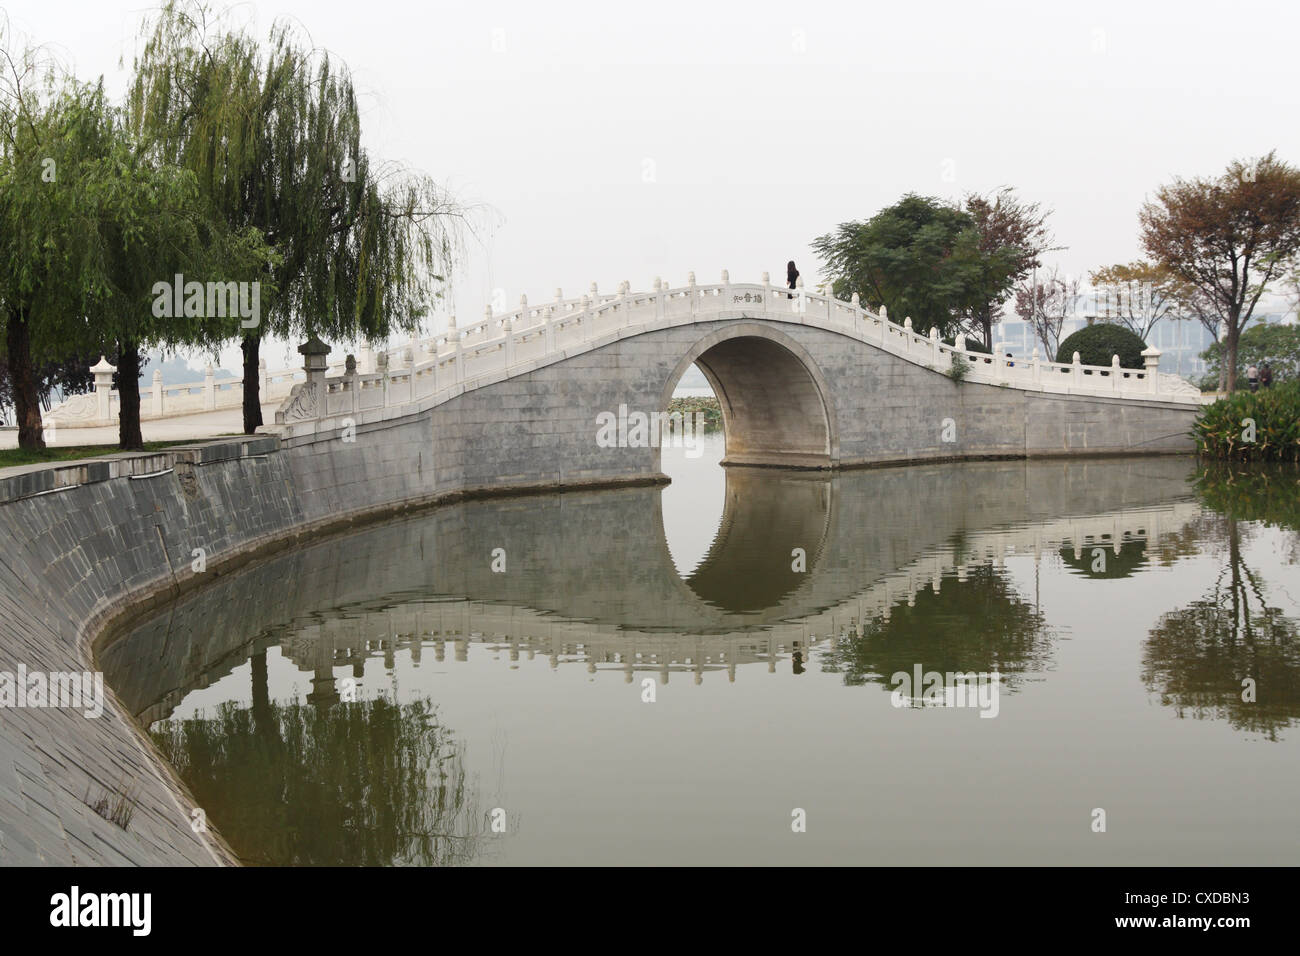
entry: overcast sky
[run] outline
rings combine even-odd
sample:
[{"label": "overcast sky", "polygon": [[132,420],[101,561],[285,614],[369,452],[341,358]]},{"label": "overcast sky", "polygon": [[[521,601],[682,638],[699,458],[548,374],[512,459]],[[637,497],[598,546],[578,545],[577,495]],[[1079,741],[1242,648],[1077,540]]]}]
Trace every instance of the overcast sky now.
[{"label": "overcast sky", "polygon": [[[808,243],[841,221],[866,218],[910,191],[947,198],[1008,185],[1051,208],[1061,267],[1073,274],[1139,256],[1136,213],[1143,199],[1175,175],[1215,175],[1231,160],[1274,150],[1288,162],[1300,163],[1300,67],[1297,63],[1300,3],[1278,2],[892,3],[731,3],[433,2],[271,0],[237,6],[261,36],[282,15],[296,19],[315,42],[346,60],[364,97],[364,140],[373,154],[419,167],[467,199],[492,206],[499,223],[472,247],[453,294],[461,323],[479,318],[496,289],[513,308],[522,292],[535,302],[549,300],[557,286],[576,296],[595,279],[607,290],[624,278],[645,289],[658,274],[678,286],[692,269],[703,283],[727,268],[736,282],[780,275],[792,257],[810,280],[819,272]],[[154,6],[125,0],[0,0],[14,30],[53,47],[85,80],[104,74],[113,93],[122,91],[141,22]]]}]

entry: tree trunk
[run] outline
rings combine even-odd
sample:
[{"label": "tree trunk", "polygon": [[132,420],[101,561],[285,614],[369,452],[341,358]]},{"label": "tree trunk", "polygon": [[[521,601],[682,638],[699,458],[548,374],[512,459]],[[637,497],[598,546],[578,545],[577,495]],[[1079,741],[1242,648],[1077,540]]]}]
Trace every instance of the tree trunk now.
[{"label": "tree trunk", "polygon": [[140,373],[140,355],[137,343],[129,339],[119,343],[119,352],[117,364],[117,387],[119,398],[119,446],[121,450],[134,451],[144,450],[141,430],[139,377]]},{"label": "tree trunk", "polygon": [[243,356],[243,429],[245,434],[253,434],[263,422],[261,411],[259,365],[260,336],[256,334],[247,334],[240,343]]},{"label": "tree trunk", "polygon": [[1237,373],[1237,360],[1239,329],[1237,323],[1239,318],[1234,314],[1229,320],[1225,342],[1226,388],[1228,394],[1235,393]]},{"label": "tree trunk", "polygon": [[7,360],[15,408],[19,448],[26,450],[36,450],[45,448],[39,394],[36,384],[30,348],[30,331],[25,312],[21,309],[9,310],[6,331]]}]

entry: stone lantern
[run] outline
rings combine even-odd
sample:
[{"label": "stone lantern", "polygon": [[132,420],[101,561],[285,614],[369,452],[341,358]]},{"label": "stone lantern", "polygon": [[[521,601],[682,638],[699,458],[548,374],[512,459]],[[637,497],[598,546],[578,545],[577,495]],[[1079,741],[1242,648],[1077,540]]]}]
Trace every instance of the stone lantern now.
[{"label": "stone lantern", "polygon": [[308,383],[324,380],[327,370],[327,358],[330,350],[328,346],[313,334],[303,345],[298,347],[297,351],[304,356],[304,369]]}]

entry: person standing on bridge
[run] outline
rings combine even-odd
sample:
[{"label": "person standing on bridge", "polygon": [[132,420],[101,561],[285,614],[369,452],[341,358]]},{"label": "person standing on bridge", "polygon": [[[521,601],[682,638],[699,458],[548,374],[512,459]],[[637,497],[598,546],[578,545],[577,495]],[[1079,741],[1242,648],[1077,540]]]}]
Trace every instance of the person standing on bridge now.
[{"label": "person standing on bridge", "polygon": [[[800,274],[793,260],[790,260],[787,266],[787,285],[790,290],[794,290],[797,286],[797,281]],[[793,299],[793,294],[789,293],[788,298]]]}]

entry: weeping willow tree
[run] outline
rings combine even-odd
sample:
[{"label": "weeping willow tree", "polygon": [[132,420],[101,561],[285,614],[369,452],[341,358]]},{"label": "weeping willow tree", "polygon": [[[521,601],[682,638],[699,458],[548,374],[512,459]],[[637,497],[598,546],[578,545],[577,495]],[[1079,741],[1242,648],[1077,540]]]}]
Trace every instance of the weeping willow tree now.
[{"label": "weeping willow tree", "polygon": [[251,433],[262,423],[258,371],[261,343],[267,337],[375,341],[395,332],[414,332],[442,293],[447,271],[461,250],[467,210],[427,176],[397,165],[373,162],[361,143],[361,120],[355,91],[346,66],[302,40],[288,25],[275,24],[265,45],[202,2],[170,0],[146,27],[126,105],[135,129],[159,158],[192,171],[214,211],[233,233],[254,228],[277,253],[267,277],[274,293],[263,297],[260,324],[242,331],[244,431]]},{"label": "weeping willow tree", "polygon": [[53,357],[52,347],[66,338],[65,319],[77,314],[87,294],[97,285],[82,216],[90,204],[79,171],[88,140],[95,138],[98,90],[78,85],[45,51],[22,43],[12,50],[7,23],[0,19],[0,320],[4,327],[4,353],[18,427],[19,446],[27,450],[44,447],[36,366]]},{"label": "weeping willow tree", "polygon": [[234,324],[200,312],[161,317],[151,308],[156,283],[183,271],[249,272],[264,269],[275,258],[255,230],[229,231],[223,221],[213,218],[192,172],[145,154],[123,120],[123,112],[106,97],[102,83],[80,83],[54,61],[29,48],[16,56],[2,43],[5,69],[0,84],[0,307],[5,325],[6,353],[20,425],[20,447],[37,448],[44,446],[36,373],[39,364],[75,353],[112,355],[118,364],[121,448],[142,448],[138,381],[142,349],[152,345],[213,344],[229,337]]}]

